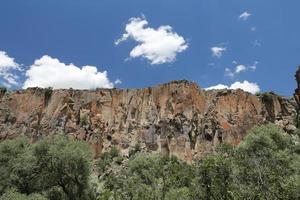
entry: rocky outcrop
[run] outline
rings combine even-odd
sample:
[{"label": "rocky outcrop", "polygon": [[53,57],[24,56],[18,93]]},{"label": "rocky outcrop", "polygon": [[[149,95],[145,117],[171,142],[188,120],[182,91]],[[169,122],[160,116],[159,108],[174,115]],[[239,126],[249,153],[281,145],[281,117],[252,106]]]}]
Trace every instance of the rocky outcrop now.
[{"label": "rocky outcrop", "polygon": [[169,83],[143,89],[98,89],[94,91],[82,90],[55,90],[35,88],[12,92],[7,92],[0,95],[0,139],[13,138],[22,135],[26,135],[34,141],[42,137],[58,134],[63,134],[73,138],[89,141],[95,152],[96,156],[116,145],[125,157],[135,145],[139,144],[144,151],[153,151],[168,155],[174,155],[189,162],[212,151],[217,144],[222,143],[238,144],[245,136],[247,131],[254,125],[269,122],[275,122],[291,134],[294,130],[294,120],[296,116],[296,102],[292,99],[280,97],[272,93],[256,96],[240,90],[221,90],[205,91],[199,88],[196,83],[185,81],[174,81]]},{"label": "rocky outcrop", "polygon": [[294,94],[294,98],[297,104],[297,112],[296,121],[296,125],[299,129],[300,125],[300,66],[299,64],[298,70],[296,72],[295,77],[297,84],[297,88],[295,90]]}]

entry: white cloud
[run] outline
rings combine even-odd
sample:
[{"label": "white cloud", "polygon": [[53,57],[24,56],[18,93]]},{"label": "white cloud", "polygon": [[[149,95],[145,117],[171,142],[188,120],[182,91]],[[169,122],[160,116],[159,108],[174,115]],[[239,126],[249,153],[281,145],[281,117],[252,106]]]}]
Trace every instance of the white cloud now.
[{"label": "white cloud", "polygon": [[17,78],[18,80],[18,76],[13,72],[20,71],[21,71],[20,65],[14,61],[14,58],[8,56],[6,52],[2,51],[0,51],[0,77],[5,81],[3,81],[0,83],[7,87],[11,87],[13,85],[18,85]]},{"label": "white cloud", "polygon": [[232,70],[229,68],[225,68],[225,76],[227,76],[231,78],[233,78],[237,75],[243,72],[250,70],[255,71],[257,67],[258,63],[256,60],[253,65],[245,66],[247,65],[239,64],[235,61],[233,61],[233,64],[237,65],[236,66],[234,70]]},{"label": "white cloud", "polygon": [[234,78],[235,74],[236,76],[235,72],[234,72],[230,69],[229,68],[225,68],[225,76],[227,76],[231,78]]},{"label": "white cloud", "polygon": [[220,84],[206,88],[204,89],[207,90],[219,90],[226,89],[230,88],[226,85]]},{"label": "white cloud", "polygon": [[257,31],[256,30],[256,27],[252,27],[249,29],[253,32]]},{"label": "white cloud", "polygon": [[234,83],[229,86],[221,84],[215,85],[217,86],[212,86],[204,89],[207,90],[212,90],[217,89],[215,90],[226,89],[241,89],[245,91],[250,93],[255,94],[259,92],[260,92],[260,88],[257,83],[252,83],[245,80],[244,82],[240,82],[238,81]]},{"label": "white cloud", "polygon": [[14,58],[9,57],[6,52],[2,51],[0,51],[0,68],[1,70],[7,68],[17,69],[19,68],[19,64],[14,61]]},{"label": "white cloud", "polygon": [[130,53],[130,57],[134,58],[138,57],[142,57],[147,59],[153,64],[161,64],[175,61],[177,54],[187,49],[188,45],[183,37],[178,35],[177,33],[173,31],[171,26],[161,26],[157,29],[147,27],[148,21],[144,18],[145,17],[141,18],[131,18],[126,26],[125,31],[122,37],[115,42],[116,45],[120,44],[120,43],[129,39],[135,40],[139,44],[133,48]]},{"label": "white cloud", "polygon": [[113,83],[108,79],[106,71],[102,72],[98,72],[97,68],[94,66],[83,66],[82,68],[78,67],[73,64],[68,65],[59,61],[58,59],[49,56],[45,55],[39,59],[35,60],[34,64],[30,66],[26,73],[27,78],[22,88],[35,87],[41,87],[43,88],[48,87],[52,87],[55,89],[66,89],[70,88],[79,89],[110,88],[113,88]]},{"label": "white cloud", "polygon": [[245,21],[249,18],[252,14],[251,14],[247,11],[243,12],[241,15],[240,13],[239,19]]},{"label": "white cloud", "polygon": [[114,83],[114,84],[118,85],[116,84],[122,84],[122,80],[118,79],[116,79]]},{"label": "white cloud", "polygon": [[211,48],[213,58],[214,57],[220,58],[222,55],[224,51],[225,53],[226,49],[225,47],[220,47],[216,46]]},{"label": "white cloud", "polygon": [[248,68],[254,71],[256,70],[258,63],[258,61],[255,61],[253,64],[253,65],[248,66]]},{"label": "white cloud", "polygon": [[244,82],[238,82],[238,81],[234,83],[230,86],[230,89],[241,89],[245,91],[249,92],[253,94],[260,92],[260,88],[257,83],[252,83],[245,80]]},{"label": "white cloud", "polygon": [[240,73],[247,70],[246,66],[244,65],[237,65],[235,70],[235,74],[239,74]]}]

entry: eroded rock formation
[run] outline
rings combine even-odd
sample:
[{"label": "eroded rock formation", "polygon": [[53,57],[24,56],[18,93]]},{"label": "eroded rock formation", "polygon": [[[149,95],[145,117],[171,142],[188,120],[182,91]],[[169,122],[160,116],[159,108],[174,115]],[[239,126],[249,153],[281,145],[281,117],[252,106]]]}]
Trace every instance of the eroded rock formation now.
[{"label": "eroded rock formation", "polygon": [[294,94],[294,98],[297,104],[297,112],[296,121],[296,125],[299,129],[300,125],[300,66],[299,64],[298,70],[296,72],[295,77],[297,84],[297,88],[295,90]]},{"label": "eroded rock formation", "polygon": [[97,155],[115,145],[120,149],[123,155],[128,155],[129,151],[138,143],[144,151],[153,151],[168,155],[174,155],[190,163],[194,158],[202,156],[209,152],[213,151],[215,146],[220,143],[238,144],[245,136],[247,131],[254,125],[269,122],[274,122],[292,134],[295,128],[294,121],[296,114],[296,104],[294,100],[278,96],[272,93],[256,96],[240,90],[230,90],[208,91],[201,90],[195,83],[186,81],[175,81],[157,86],[151,88],[123,90],[119,89],[99,89],[94,91],[80,90],[53,90],[36,88],[0,94],[0,139],[13,138],[22,135],[30,137],[33,141],[45,136],[57,134],[64,134],[70,137],[89,141]]}]

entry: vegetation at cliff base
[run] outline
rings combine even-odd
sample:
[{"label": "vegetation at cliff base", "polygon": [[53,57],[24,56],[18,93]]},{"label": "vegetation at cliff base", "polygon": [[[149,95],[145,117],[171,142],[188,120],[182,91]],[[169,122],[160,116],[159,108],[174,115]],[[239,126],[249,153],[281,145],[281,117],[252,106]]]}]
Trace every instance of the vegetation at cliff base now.
[{"label": "vegetation at cliff base", "polygon": [[13,140],[7,140],[0,143],[0,200],[79,200],[140,199],[191,200],[242,199],[300,199],[300,149],[299,140],[293,139],[274,125],[266,125],[253,128],[240,146],[234,147],[224,144],[220,145],[214,153],[190,165],[173,157],[164,157],[157,154],[142,153],[139,146],[135,147],[128,158],[123,158],[119,153],[117,148],[112,148],[110,152],[103,153],[99,159],[93,160],[89,147],[85,142],[70,140],[62,136],[40,140],[34,144],[30,144],[26,138],[21,138]]}]

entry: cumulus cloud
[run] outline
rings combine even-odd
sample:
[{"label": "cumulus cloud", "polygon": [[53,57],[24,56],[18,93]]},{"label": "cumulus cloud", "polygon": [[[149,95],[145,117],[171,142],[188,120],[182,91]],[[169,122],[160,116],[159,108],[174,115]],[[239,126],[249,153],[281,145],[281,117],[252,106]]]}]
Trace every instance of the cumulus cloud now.
[{"label": "cumulus cloud", "polygon": [[220,47],[216,46],[211,48],[212,56],[215,57],[219,58],[222,57],[224,51],[225,53],[226,49],[225,47]]},{"label": "cumulus cloud", "polygon": [[239,20],[247,21],[246,20],[253,14],[251,14],[247,11],[243,12],[243,13],[239,15]]},{"label": "cumulus cloud", "polygon": [[59,61],[58,59],[45,55],[39,59],[35,60],[34,64],[26,71],[26,76],[27,78],[24,83],[23,88],[34,87],[41,87],[43,88],[48,87],[52,87],[55,89],[66,89],[70,88],[79,89],[110,88],[113,88],[113,83],[107,78],[107,71],[99,72],[95,66],[88,66],[78,67],[73,64],[68,65]]},{"label": "cumulus cloud", "polygon": [[247,65],[239,64],[235,61],[233,61],[233,65],[234,64],[236,65],[234,69],[232,70],[229,68],[225,68],[225,76],[227,76],[231,78],[233,78],[237,75],[241,73],[249,70],[254,71],[256,70],[258,63],[256,60],[252,65],[245,66]]},{"label": "cumulus cloud", "polygon": [[145,18],[141,18],[131,18],[126,26],[125,31],[121,38],[114,43],[117,45],[126,40],[131,39],[136,41],[139,44],[133,48],[130,53],[130,57],[134,58],[141,57],[148,59],[153,65],[167,63],[175,61],[177,54],[187,49],[188,45],[183,37],[179,35],[173,31],[171,26],[161,26],[157,29],[152,28],[148,27],[148,22]]},{"label": "cumulus cloud", "polygon": [[245,80],[244,82],[238,82],[238,81],[234,83],[230,86],[230,89],[241,89],[245,91],[249,92],[253,94],[260,92],[260,88],[257,83],[252,83]]},{"label": "cumulus cloud", "polygon": [[238,82],[240,81],[235,82],[229,86],[221,84],[220,84],[206,88],[204,89],[207,90],[212,90],[229,89],[241,89],[245,91],[250,93],[255,94],[259,92],[260,92],[260,88],[257,83],[253,83],[249,82],[246,80],[242,81],[244,82]]},{"label": "cumulus cloud", "polygon": [[9,87],[10,87],[13,85],[18,85],[17,78],[18,80],[18,76],[13,72],[21,71],[21,68],[19,64],[14,61],[14,58],[8,56],[6,52],[2,51],[0,51],[0,77],[4,80],[1,82],[4,86]]}]

